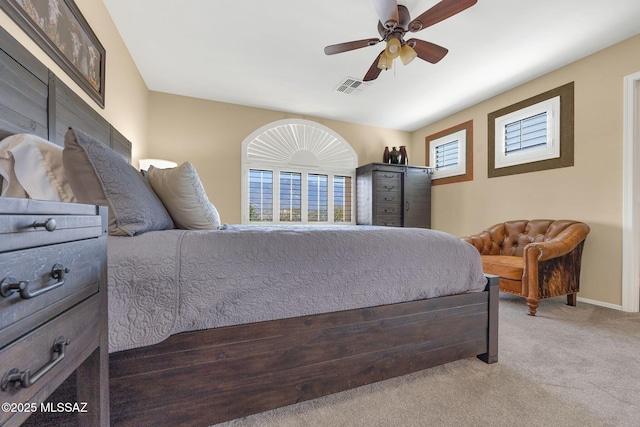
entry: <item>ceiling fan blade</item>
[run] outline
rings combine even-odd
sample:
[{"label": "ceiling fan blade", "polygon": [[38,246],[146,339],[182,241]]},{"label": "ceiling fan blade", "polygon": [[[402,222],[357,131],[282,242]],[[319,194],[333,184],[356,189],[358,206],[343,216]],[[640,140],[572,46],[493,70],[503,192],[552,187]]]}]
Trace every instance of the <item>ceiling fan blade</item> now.
[{"label": "ceiling fan blade", "polygon": [[381,56],[384,52],[384,49],[376,58],[367,72],[364,78],[363,79],[364,82],[375,80],[380,74],[382,70],[377,66]]},{"label": "ceiling fan blade", "polygon": [[327,55],[331,55],[344,52],[361,48],[375,45],[381,41],[378,39],[364,39],[366,40],[361,40],[343,43],[327,46],[324,49],[324,53]]},{"label": "ceiling fan blade", "polygon": [[406,42],[414,49],[418,57],[426,61],[434,64],[438,62],[448,53],[448,49],[432,43],[423,40],[415,39],[411,39]]},{"label": "ceiling fan blade", "polygon": [[409,25],[409,31],[416,32],[433,25],[458,13],[472,6],[477,3],[477,0],[443,0],[413,20]]},{"label": "ceiling fan blade", "polygon": [[378,16],[380,21],[385,28],[394,28],[399,22],[397,0],[371,0],[373,6]]}]

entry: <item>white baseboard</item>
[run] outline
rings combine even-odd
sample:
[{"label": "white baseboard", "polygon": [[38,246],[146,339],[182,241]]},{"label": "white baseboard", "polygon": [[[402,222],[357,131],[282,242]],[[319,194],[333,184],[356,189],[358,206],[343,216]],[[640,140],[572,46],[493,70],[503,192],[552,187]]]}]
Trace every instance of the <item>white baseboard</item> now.
[{"label": "white baseboard", "polygon": [[579,302],[585,303],[612,309],[622,311],[622,306],[604,302],[578,297],[577,300]]}]

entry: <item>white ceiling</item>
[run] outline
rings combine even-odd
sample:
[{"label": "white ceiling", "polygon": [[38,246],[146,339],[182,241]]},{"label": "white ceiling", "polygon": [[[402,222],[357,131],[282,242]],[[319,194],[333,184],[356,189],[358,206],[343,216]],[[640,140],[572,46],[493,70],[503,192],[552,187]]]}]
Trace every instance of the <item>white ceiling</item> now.
[{"label": "white ceiling", "polygon": [[[436,65],[417,59],[405,67],[397,59],[392,70],[383,72],[367,89],[355,95],[346,95],[335,90],[345,77],[362,78],[384,44],[330,56],[323,54],[324,45],[377,37],[377,16],[369,0],[231,0],[103,0],[109,11],[147,86],[151,90],[324,118],[408,131],[412,131],[513,87],[630,37],[640,32],[640,0],[483,0],[461,13],[410,36],[433,42],[449,49],[448,55]],[[440,0],[404,0],[413,19]]]}]

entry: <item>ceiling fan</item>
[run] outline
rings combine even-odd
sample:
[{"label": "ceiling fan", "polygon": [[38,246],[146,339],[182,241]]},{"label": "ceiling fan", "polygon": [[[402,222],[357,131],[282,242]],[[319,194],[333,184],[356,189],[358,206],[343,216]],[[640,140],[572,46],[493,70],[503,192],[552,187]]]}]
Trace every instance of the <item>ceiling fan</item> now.
[{"label": "ceiling fan", "polygon": [[379,18],[378,29],[381,39],[373,38],[331,45],[324,48],[325,54],[330,55],[375,45],[382,41],[386,41],[386,47],[375,60],[364,77],[363,81],[371,81],[377,78],[382,70],[391,69],[394,59],[399,57],[405,66],[417,57],[434,64],[440,61],[448,52],[446,48],[423,40],[412,38],[405,41],[404,37],[407,32],[417,32],[452,16],[476,4],[478,0],[442,0],[412,21],[406,6],[397,4],[397,0],[371,0]]}]

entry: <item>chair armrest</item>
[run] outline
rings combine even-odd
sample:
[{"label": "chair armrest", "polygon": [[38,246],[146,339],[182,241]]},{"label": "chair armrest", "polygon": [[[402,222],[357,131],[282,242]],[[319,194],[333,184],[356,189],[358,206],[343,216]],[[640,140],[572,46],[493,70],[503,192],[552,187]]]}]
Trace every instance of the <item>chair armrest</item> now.
[{"label": "chair armrest", "polygon": [[568,227],[551,240],[543,242],[537,242],[531,243],[525,246],[524,253],[525,264],[532,265],[529,258],[534,257],[538,261],[544,261],[565,255],[575,249],[581,242],[585,240],[590,230],[589,226],[583,223],[575,223]]}]

